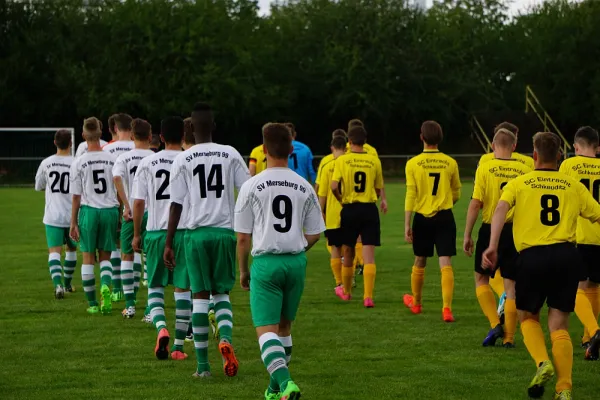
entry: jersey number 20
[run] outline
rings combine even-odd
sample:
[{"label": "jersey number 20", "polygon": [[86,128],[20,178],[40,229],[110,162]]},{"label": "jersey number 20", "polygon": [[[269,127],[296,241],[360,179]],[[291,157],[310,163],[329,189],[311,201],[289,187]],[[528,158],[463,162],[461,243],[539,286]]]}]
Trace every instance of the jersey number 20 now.
[{"label": "jersey number 20", "polygon": [[56,193],[69,194],[69,172],[60,173],[57,171],[52,171],[48,174],[50,178],[54,179],[51,185],[51,192]]}]

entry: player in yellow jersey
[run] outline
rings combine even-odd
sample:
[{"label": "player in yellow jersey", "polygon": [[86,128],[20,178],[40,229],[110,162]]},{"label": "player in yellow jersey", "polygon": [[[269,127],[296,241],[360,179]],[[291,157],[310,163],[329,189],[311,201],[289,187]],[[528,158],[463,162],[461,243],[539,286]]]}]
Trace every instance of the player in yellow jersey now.
[{"label": "player in yellow jersey", "polygon": [[491,277],[500,272],[482,268],[482,255],[489,245],[491,221],[493,213],[500,198],[504,186],[513,179],[532,171],[529,167],[511,158],[512,153],[516,145],[516,136],[510,131],[506,129],[499,129],[494,136],[492,147],[496,158],[477,168],[473,193],[468,210],[463,245],[464,252],[471,258],[474,248],[472,232],[480,210],[482,210],[483,222],[479,231],[475,252],[475,277],[476,295],[484,315],[488,318],[491,328],[483,343],[483,347],[494,346],[497,340],[504,338],[503,343],[504,348],[513,348],[517,322],[517,312],[515,298],[516,261],[518,256],[514,244],[512,230],[512,213],[509,213],[501,235],[498,266],[504,279],[504,290],[506,294],[505,317],[505,327],[504,329],[497,314],[495,297],[489,283]]},{"label": "player in yellow jersey", "polygon": [[[508,212],[514,208],[513,227],[514,244],[519,254],[517,269],[516,300],[524,342],[538,369],[528,388],[529,396],[536,399],[543,396],[544,386],[557,371],[557,378],[555,400],[571,400],[573,349],[568,327],[569,316],[574,309],[580,275],[584,265],[575,245],[578,216],[594,222],[600,222],[600,205],[579,181],[558,171],[557,162],[560,158],[560,139],[555,133],[541,132],[533,137],[535,171],[512,180],[504,187],[502,195],[492,218],[490,245],[483,255],[483,263],[486,268],[494,268],[498,262],[498,249],[502,231]],[[539,321],[540,311],[545,302],[548,306],[548,324],[550,332],[554,365],[550,360],[546,346],[544,334]]]},{"label": "player in yellow jersey", "polygon": [[[585,267],[581,279],[577,293],[575,307],[575,312],[586,329],[582,341],[582,346],[587,349],[585,359],[593,359],[595,352],[597,355],[597,347],[600,343],[600,334],[598,322],[598,317],[600,310],[600,298],[599,294],[600,274],[600,225],[594,224],[583,218],[579,218],[577,226],[577,248],[581,256]],[[560,171],[580,181],[592,194],[596,201],[600,201],[600,159],[596,158],[596,151],[599,141],[598,132],[590,127],[582,127],[575,134],[574,145],[576,156],[563,161],[560,167]],[[593,337],[595,346],[594,351],[589,350]]]},{"label": "player in yellow jersey", "polygon": [[[422,313],[422,291],[424,280],[424,274],[427,258],[434,256],[434,247],[436,248],[441,272],[443,307],[442,312],[444,322],[455,322],[451,309],[454,287],[454,276],[450,258],[456,255],[456,225],[452,210],[454,204],[459,199],[461,185],[456,161],[437,149],[443,138],[442,127],[436,121],[427,121],[422,124],[420,137],[424,144],[423,153],[410,159],[406,166],[405,235],[405,240],[413,245],[415,259],[411,276],[412,295],[408,294],[404,296],[404,304],[415,314]],[[411,230],[411,219],[414,212],[414,218]]]},{"label": "player in yellow jersey", "polygon": [[249,158],[249,169],[251,176],[253,176],[261,172],[266,169],[266,155],[265,155],[263,146],[262,144],[255,147],[252,151]]},{"label": "player in yellow jersey", "polygon": [[[324,166],[328,164],[334,160],[334,156],[333,152],[327,155],[322,158],[320,162],[318,167],[317,172],[315,183],[315,191],[318,193],[320,185],[320,181],[322,173]],[[337,137],[343,137],[345,142],[347,142],[347,136],[346,132],[342,129],[335,129],[332,134],[332,140]],[[345,152],[346,147],[344,147]]]},{"label": "player in yellow jersey", "polygon": [[353,263],[358,236],[362,237],[364,266],[364,288],[363,305],[367,308],[374,308],[373,293],[376,273],[375,256],[375,247],[380,246],[380,223],[378,210],[376,204],[383,187],[383,178],[380,160],[376,157],[368,154],[364,151],[363,147],[366,142],[367,132],[363,127],[354,127],[348,132],[348,136],[352,151],[337,158],[335,164],[331,185],[332,192],[338,201],[342,204],[341,221],[343,252],[344,259],[342,271],[343,293],[342,300],[349,301],[351,297],[353,270]]},{"label": "player in yellow jersey", "polygon": [[332,154],[333,158],[323,166],[323,171],[321,177],[321,184],[318,192],[319,200],[324,216],[326,227],[325,235],[331,250],[330,264],[336,284],[335,293],[338,297],[343,298],[342,275],[342,254],[341,254],[343,242],[342,230],[340,228],[342,207],[331,191],[331,182],[333,175],[335,164],[335,159],[344,154],[346,145],[346,138],[341,136],[334,136],[331,143]]},{"label": "player in yellow jersey", "polygon": [[[378,157],[378,153],[375,148],[367,143],[365,143],[363,147],[364,152],[371,155]],[[349,121],[348,126],[348,131],[349,131],[354,127],[363,127],[364,129],[364,125],[362,121],[358,119],[353,119]],[[346,153],[351,152],[350,145],[351,144],[347,143],[346,148]]]},{"label": "player in yellow jersey", "polygon": [[[512,152],[512,158],[526,165],[533,170],[534,168],[534,162],[533,158],[516,152]],[[507,122],[503,122],[495,127],[494,131],[494,135],[501,129],[506,129],[512,132],[518,139],[518,135],[519,131],[517,126],[511,123]],[[483,164],[489,161],[494,159],[494,152],[485,154],[481,157],[479,161],[478,166]]]}]

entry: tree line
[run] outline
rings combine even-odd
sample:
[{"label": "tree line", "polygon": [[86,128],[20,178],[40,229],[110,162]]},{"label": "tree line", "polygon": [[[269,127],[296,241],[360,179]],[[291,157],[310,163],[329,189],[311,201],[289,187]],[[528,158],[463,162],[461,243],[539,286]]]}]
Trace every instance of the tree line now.
[{"label": "tree line", "polygon": [[331,132],[354,117],[364,120],[370,134],[369,141],[385,154],[418,152],[418,134],[421,121],[434,119],[441,123],[448,139],[444,146],[449,151],[479,150],[470,138],[469,115],[492,115],[496,118],[524,110],[524,87],[529,83],[562,130],[569,135],[581,124],[598,125],[600,102],[600,2],[592,0],[577,3],[550,1],[521,16],[510,17],[504,0],[443,0],[424,12],[397,0],[293,0],[274,5],[269,15],[260,17],[256,0],[72,0],[22,1],[0,0],[0,126],[81,126],[84,117],[94,115],[104,120],[118,110],[148,119],[157,129],[161,118],[170,114],[186,115],[196,100],[209,101],[217,111],[217,140],[234,145],[246,154],[261,140],[261,125],[268,121],[292,121],[296,126],[299,139],[313,148],[316,154],[327,152]]}]

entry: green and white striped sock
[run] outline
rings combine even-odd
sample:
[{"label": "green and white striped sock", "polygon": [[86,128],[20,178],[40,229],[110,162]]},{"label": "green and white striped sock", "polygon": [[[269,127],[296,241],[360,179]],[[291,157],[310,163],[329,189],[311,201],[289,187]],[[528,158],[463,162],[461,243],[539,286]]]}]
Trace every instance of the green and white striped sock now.
[{"label": "green and white striped sock", "polygon": [[72,281],[77,261],[77,253],[74,251],[67,251],[65,255],[64,268],[63,266],[64,278],[64,283],[66,288],[70,288],[72,285]]},{"label": "green and white striped sock", "polygon": [[164,306],[164,287],[155,287],[153,288],[148,288],[148,305],[150,313],[153,323],[158,333],[161,329],[166,327],[166,320]]},{"label": "green and white striped sock", "polygon": [[49,254],[48,261],[49,270],[54,287],[62,285],[62,272],[61,257],[60,253],[53,252]]},{"label": "green and white striped sock", "polygon": [[121,254],[120,249],[115,250],[117,251],[112,251],[110,256],[110,260],[112,267],[112,283],[114,292],[123,290],[122,286],[121,275]]},{"label": "green and white striped sock", "polygon": [[83,264],[81,268],[82,279],[82,283],[86,298],[90,307],[93,306],[98,306],[98,302],[96,300],[95,276],[94,271],[94,265],[90,264]]},{"label": "green and white striped sock", "polygon": [[140,253],[135,253],[134,256],[133,268],[134,288],[135,293],[137,294],[140,285],[140,281],[142,272],[142,258]]},{"label": "green and white striped sock", "polygon": [[276,384],[282,392],[284,391],[288,383],[291,379],[289,371],[287,367],[285,350],[280,340],[278,335],[272,332],[268,332],[260,336],[259,341],[261,352],[261,357],[266,368],[271,377],[271,380],[270,389],[276,391],[277,388],[271,388],[271,386]]},{"label": "green and white striped sock", "polygon": [[229,294],[215,294],[213,297],[214,304],[215,316],[221,340],[226,340],[230,343],[232,343],[232,338],[233,318],[232,307]]},{"label": "green and white striped sock", "polygon": [[210,371],[210,367],[208,359],[208,334],[209,330],[208,311],[208,305],[209,301],[204,299],[193,299],[193,304],[192,323],[195,349],[197,360],[197,372],[200,373],[206,371]]},{"label": "green and white striped sock", "polygon": [[284,348],[286,357],[286,363],[288,368],[291,360],[292,350],[292,337],[290,334],[289,336],[283,337],[279,337],[280,341],[282,344]]},{"label": "green and white striped sock", "polygon": [[126,307],[130,307],[135,306],[135,300],[136,298],[134,290],[133,265],[133,261],[124,261],[124,259],[121,263],[121,273],[123,290],[125,297]]},{"label": "green and white striped sock", "polygon": [[174,350],[184,351],[183,350],[184,343],[190,321],[191,313],[191,292],[175,292],[174,294],[176,305],[176,317],[174,346]]},{"label": "green and white striped sock", "polygon": [[100,262],[100,269],[101,285],[105,285],[109,286],[111,285],[112,269],[112,265],[110,261],[106,260]]}]

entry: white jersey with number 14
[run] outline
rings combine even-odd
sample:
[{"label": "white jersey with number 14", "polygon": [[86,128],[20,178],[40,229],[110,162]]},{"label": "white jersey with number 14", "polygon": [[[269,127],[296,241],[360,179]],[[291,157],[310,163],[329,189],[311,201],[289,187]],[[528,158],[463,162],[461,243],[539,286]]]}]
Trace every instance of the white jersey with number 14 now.
[{"label": "white jersey with number 14", "polygon": [[308,244],[304,235],[316,235],[324,231],[325,227],[320,206],[315,192],[310,183],[289,168],[268,168],[244,184],[238,196],[235,211],[235,231],[252,235],[253,246],[252,251],[253,256],[264,254],[294,254],[301,253]]},{"label": "white jersey with number 14", "polygon": [[81,195],[81,204],[100,209],[118,207],[119,204],[113,180],[112,170],[115,162],[115,157],[108,152],[100,151],[92,151],[84,154],[80,157],[76,158],[72,164],[70,174],[70,190],[73,195]]}]

